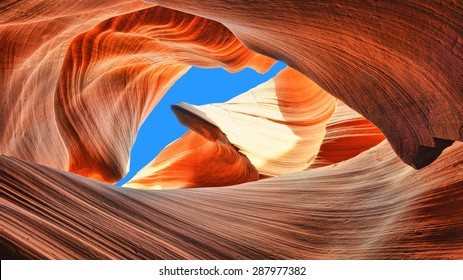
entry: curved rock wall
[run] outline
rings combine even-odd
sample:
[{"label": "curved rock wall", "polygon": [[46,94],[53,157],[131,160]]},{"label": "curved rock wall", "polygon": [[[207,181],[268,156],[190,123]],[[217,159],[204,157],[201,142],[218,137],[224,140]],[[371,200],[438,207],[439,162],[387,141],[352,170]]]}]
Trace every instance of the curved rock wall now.
[{"label": "curved rock wall", "polygon": [[462,144],[458,143],[447,149],[435,163],[418,171],[404,164],[395,154],[386,141],[376,147],[340,164],[287,175],[231,187],[160,191],[117,188],[76,175],[7,157],[0,157],[1,226],[0,247],[3,256],[10,258],[72,259],[339,259],[463,259],[463,150]]},{"label": "curved rock wall", "polygon": [[[2,56],[0,71],[0,115],[0,153],[66,170],[105,182],[116,182],[128,172],[130,152],[139,128],[146,117],[174,82],[188,70],[190,65],[205,67],[223,67],[230,71],[238,71],[249,65],[259,71],[266,71],[275,61],[248,50],[221,24],[180,12],[160,7],[144,8],[148,5],[141,2],[130,2],[119,6],[87,10],[76,10],[75,14],[67,16],[58,10],[34,10],[33,18],[19,24],[14,20],[22,21],[13,15],[10,21],[0,27],[0,37]],[[17,10],[23,2],[12,4]]]},{"label": "curved rock wall", "polygon": [[[455,141],[463,141],[463,7],[459,1],[348,1],[328,0],[291,1],[159,0],[163,8],[139,1],[101,0],[47,0],[30,1],[5,0],[0,3],[0,246],[1,258],[77,259],[135,259],[140,258],[235,259],[463,259],[463,144]],[[225,103],[196,106],[183,103],[172,106],[180,122],[192,129],[165,149],[124,188],[117,188],[103,182],[117,182],[128,170],[131,148],[141,124],[172,84],[192,66],[221,67],[233,72],[249,66],[261,73],[269,69],[277,58],[290,66],[269,81]]]},{"label": "curved rock wall", "polygon": [[206,17],[223,23],[249,48],[284,62],[304,74],[333,95],[364,116],[380,129],[402,160],[415,168],[421,168],[433,162],[443,150],[455,141],[463,141],[463,31],[463,8],[459,1],[414,1],[360,1],[318,0],[302,1],[280,0],[247,1],[205,0],[155,0],[161,5]]}]

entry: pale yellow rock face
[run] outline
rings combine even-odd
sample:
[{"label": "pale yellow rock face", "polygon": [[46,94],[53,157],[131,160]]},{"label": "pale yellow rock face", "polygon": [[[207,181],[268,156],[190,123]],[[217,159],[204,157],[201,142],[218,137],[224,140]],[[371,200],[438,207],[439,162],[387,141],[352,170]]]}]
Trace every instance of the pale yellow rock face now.
[{"label": "pale yellow rock face", "polygon": [[[325,135],[327,123],[335,108],[336,99],[300,73],[288,67],[270,80],[224,103],[195,106],[183,103],[172,107],[182,123],[193,130],[169,146],[152,162],[138,173],[126,186],[134,188],[153,188],[157,189],[170,188],[182,188],[190,186],[222,186],[257,180],[259,174],[266,177],[304,170],[314,161]],[[205,149],[205,143],[222,147],[228,145],[227,150]],[[230,162],[229,153],[241,159],[241,171],[235,161]],[[211,178],[209,183],[198,184],[201,178]],[[223,180],[225,175],[229,176],[228,181]],[[205,139],[198,139],[199,135]],[[178,174],[171,171],[178,170]],[[190,141],[188,148],[186,142]],[[217,153],[223,153],[222,157]]]},{"label": "pale yellow rock face", "polygon": [[319,87],[309,79],[291,68],[286,68],[270,80],[224,103],[199,106],[194,106],[182,103],[179,107],[218,127],[225,135],[232,145],[236,146],[240,152],[247,156],[260,173],[267,176],[274,176],[302,170],[308,167],[315,158],[325,135],[326,125],[334,110],[336,99]]}]

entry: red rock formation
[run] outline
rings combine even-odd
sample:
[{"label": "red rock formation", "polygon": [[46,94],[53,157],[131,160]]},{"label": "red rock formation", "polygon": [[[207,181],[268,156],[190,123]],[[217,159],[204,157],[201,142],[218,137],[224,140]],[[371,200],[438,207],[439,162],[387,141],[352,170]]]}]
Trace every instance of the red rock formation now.
[{"label": "red rock formation", "polygon": [[[198,258],[281,259],[463,259],[463,143],[456,143],[444,151],[455,140],[463,140],[463,7],[459,1],[351,1],[326,0],[293,1],[159,0],[161,4],[203,16],[207,19],[136,1],[109,0],[39,1],[6,0],[0,3],[0,246],[1,258],[78,259]],[[263,87],[234,98],[232,103],[201,106],[181,105],[173,107],[181,121],[193,130],[164,150],[129,186],[138,188],[232,186],[161,191],[118,188],[62,170],[67,170],[96,179],[113,183],[126,173],[132,144],[144,119],[171,85],[192,65],[224,68],[235,72],[247,66],[264,72],[274,61],[245,48],[238,39],[255,51],[280,59],[308,77],[285,71]],[[333,99],[326,90],[366,117],[369,122],[340,103],[332,119]],[[244,133],[229,124],[239,121],[241,130],[256,122],[259,126]],[[317,156],[310,170],[283,175],[280,174],[304,169]],[[273,174],[278,177],[235,185]],[[389,139],[374,147],[383,137],[371,122]],[[248,135],[261,142],[249,142]],[[286,151],[272,154],[272,148]],[[400,159],[418,169],[405,165]]]},{"label": "red rock formation", "polygon": [[[252,164],[256,167],[260,174],[267,176],[275,176],[303,170],[311,164],[315,158],[325,135],[326,125],[334,110],[336,99],[313,82],[298,72],[290,68],[285,68],[272,79],[224,103],[199,106],[193,106],[185,103],[173,106],[173,110],[180,119],[182,123],[198,132],[196,122],[192,123],[189,118],[199,119],[218,128],[239,151],[248,157]],[[206,130],[201,127],[200,132]]]},{"label": "red rock formation", "polygon": [[[334,110],[336,100],[310,80],[291,68],[285,68],[272,79],[224,103],[195,106],[183,103],[171,107],[181,122],[197,133],[189,133],[167,147],[158,157],[139,172],[126,186],[136,188],[172,188],[222,186],[242,183],[257,180],[259,176],[274,176],[303,170],[309,166],[315,158],[325,135],[326,125]],[[216,144],[206,143],[210,140]],[[200,140],[200,135],[205,138]],[[238,164],[242,164],[241,170]]]},{"label": "red rock formation", "polygon": [[358,1],[320,0],[302,1],[280,0],[247,1],[205,0],[156,0],[160,5],[195,14],[221,22],[226,26],[249,48],[285,62],[310,78],[323,88],[363,115],[382,131],[403,161],[417,168],[425,166],[435,160],[441,152],[455,140],[463,141],[463,33],[463,12],[462,3],[457,1]]},{"label": "red rock formation", "polygon": [[[64,11],[43,9],[34,10],[34,21],[17,14],[22,2],[12,4],[5,14],[11,18],[0,29],[0,43],[4,59],[0,64],[0,91],[4,93],[0,97],[1,110],[0,127],[0,153],[14,156],[76,173],[107,182],[116,182],[128,172],[130,151],[140,125],[171,85],[193,65],[204,67],[223,67],[230,71],[237,71],[247,66],[263,72],[275,61],[248,50],[221,24],[183,13],[159,7],[139,10],[148,5],[137,2],[111,7],[109,13],[104,8],[107,2],[85,8],[77,10],[70,16],[66,16],[67,7],[63,7]],[[129,11],[135,11],[127,14],[117,15]]]},{"label": "red rock formation", "polygon": [[75,175],[7,157],[0,157],[0,189],[1,197],[0,226],[0,249],[3,258],[78,259],[155,259],[159,258],[174,259],[180,258],[193,259],[274,259],[463,259],[463,253],[463,145],[459,143],[447,149],[435,163],[418,171],[406,166],[393,152],[385,141],[377,147],[339,164],[232,187],[160,191],[152,191],[118,188]]},{"label": "red rock formation", "polygon": [[[89,177],[94,177],[107,182],[116,182],[128,172],[128,165],[131,149],[140,125],[173,83],[192,65],[204,67],[223,67],[231,71],[237,71],[247,66],[263,71],[269,68],[273,61],[248,50],[222,25],[208,20],[163,8],[157,7],[132,13],[105,21],[86,33],[75,38],[68,49],[58,83],[55,106],[59,129],[70,155],[69,171]],[[92,51],[98,55],[91,55]]]},{"label": "red rock formation", "polygon": [[105,0],[87,1],[68,1],[51,3],[45,0],[33,1],[13,1],[7,0],[0,3],[1,16],[0,21],[0,154],[5,154],[31,161],[66,170],[68,169],[68,152],[57,128],[54,105],[54,96],[64,57],[67,48],[74,36],[87,31],[102,21],[112,17],[152,6],[138,1],[109,1]]},{"label": "red rock formation", "polygon": [[247,157],[240,153],[231,145],[218,141],[211,141],[200,135],[192,131],[188,131],[186,134],[169,145],[149,164],[137,173],[135,177],[123,186],[138,189],[164,189],[226,186],[258,180],[259,174]]},{"label": "red rock formation", "polygon": [[316,158],[309,168],[321,167],[341,162],[354,157],[363,152],[377,145],[384,140],[384,135],[374,125],[359,114],[351,109],[340,101],[337,101],[335,112],[328,122],[324,139]]}]

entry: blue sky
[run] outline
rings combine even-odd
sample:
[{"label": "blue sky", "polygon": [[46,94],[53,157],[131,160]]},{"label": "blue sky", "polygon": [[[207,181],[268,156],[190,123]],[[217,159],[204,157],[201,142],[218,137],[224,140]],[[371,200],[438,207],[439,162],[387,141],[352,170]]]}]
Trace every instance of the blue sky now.
[{"label": "blue sky", "polygon": [[251,69],[247,68],[238,73],[230,73],[222,69],[205,69],[193,67],[182,77],[172,87],[158,104],[145,121],[141,127],[131,153],[130,173],[115,185],[120,186],[129,180],[142,168],[156,157],[162,149],[175,140],[183,135],[188,129],[179,123],[170,109],[170,105],[178,103],[183,101],[195,105],[199,105],[224,102],[264,82],[273,77],[281,70],[287,66],[283,62],[278,62],[266,74],[260,74]]}]

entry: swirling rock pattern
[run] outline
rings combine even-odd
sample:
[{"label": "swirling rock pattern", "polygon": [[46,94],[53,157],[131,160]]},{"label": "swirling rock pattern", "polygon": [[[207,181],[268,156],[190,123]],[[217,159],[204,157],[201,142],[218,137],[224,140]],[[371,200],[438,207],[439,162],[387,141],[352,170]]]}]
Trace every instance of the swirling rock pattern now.
[{"label": "swirling rock pattern", "polygon": [[[306,169],[315,160],[326,131],[326,125],[334,110],[336,99],[323,90],[305,76],[290,68],[285,68],[272,79],[224,103],[195,106],[183,103],[171,107],[181,122],[197,133],[197,135],[189,133],[169,146],[152,162],[138,173],[126,186],[140,188],[166,188],[196,186],[208,187],[230,185],[256,180],[255,173],[268,177]],[[230,146],[227,150],[211,148],[211,144],[218,147]],[[199,134],[207,140],[198,139]],[[221,179],[228,175],[227,182]],[[241,171],[237,163],[243,164]],[[206,143],[207,141],[216,142],[217,144]],[[230,159],[234,150],[233,160]],[[202,178],[208,178],[206,183]],[[178,177],[177,172],[183,174]]]},{"label": "swirling rock pattern", "polygon": [[436,159],[443,149],[451,145],[454,140],[463,141],[463,33],[463,7],[461,1],[362,1],[316,0],[304,1],[282,0],[249,1],[205,0],[154,0],[161,5],[191,13],[222,22],[249,48],[285,62],[290,66],[306,75],[323,88],[363,115],[382,131],[403,161],[416,168],[424,167]]},{"label": "swirling rock pattern", "polygon": [[247,157],[260,173],[267,176],[275,176],[291,172],[304,170],[312,163],[318,152],[326,131],[326,124],[334,112],[336,99],[313,82],[298,72],[290,68],[285,68],[272,79],[224,103],[199,106],[194,106],[184,103],[173,106],[173,110],[184,124],[201,133],[210,127],[198,125],[198,121],[190,122],[189,118],[201,119],[200,125],[205,122],[219,129],[234,146]]},{"label": "swirling rock pattern", "polygon": [[112,17],[151,6],[138,1],[104,1],[100,0],[92,1],[75,1],[63,3],[57,2],[53,4],[46,0],[32,1],[13,1],[7,0],[0,3],[1,16],[0,23],[0,154],[5,154],[64,170],[68,169],[68,153],[57,127],[57,120],[55,116],[54,96],[67,47],[75,36],[87,31],[102,21]]},{"label": "swirling rock pattern", "polygon": [[[162,4],[180,11],[136,1],[108,0],[40,0],[36,1],[8,0],[0,2],[0,251],[3,258],[76,259],[155,259],[159,258],[212,259],[236,258],[243,259],[444,259],[463,258],[463,143],[451,143],[463,140],[463,7],[459,1],[353,1],[323,0],[297,1],[157,0]],[[93,180],[115,182],[127,172],[131,148],[140,125],[169,87],[192,65],[237,71],[247,66],[263,72],[275,62],[242,46],[288,63],[290,67],[268,82],[224,104],[197,106],[182,104],[173,107],[180,121],[193,130],[169,146],[124,189]],[[258,132],[282,151],[272,154],[274,146],[259,150],[267,142],[246,139],[248,132]],[[195,187],[187,190],[138,190],[130,188]],[[244,129],[252,123],[259,124],[257,131]],[[239,122],[241,132],[230,123]]]},{"label": "swirling rock pattern", "polygon": [[199,134],[189,130],[186,134],[169,145],[150,163],[136,174],[124,187],[139,189],[171,189],[184,188],[207,187],[227,186],[259,180],[259,173],[246,156],[238,152],[237,149],[228,143],[224,143],[220,141],[211,141]]},{"label": "swirling rock pattern", "polygon": [[[137,3],[123,9],[118,7],[113,13],[132,9],[136,11],[109,18],[91,28],[88,23],[84,25],[89,31],[80,34],[82,19],[70,23],[74,16],[49,19],[50,13],[55,17],[59,16],[49,10],[35,16],[37,20],[45,18],[41,23],[8,24],[0,30],[2,46],[2,51],[9,60],[2,64],[2,79],[0,83],[2,94],[1,126],[0,153],[14,156],[66,170],[106,182],[115,182],[122,178],[128,170],[130,151],[139,128],[148,114],[173,83],[189,69],[189,64],[204,67],[222,67],[230,71],[237,71],[249,66],[261,72],[266,70],[273,64],[273,60],[257,54],[247,49],[221,24],[187,14],[160,7],[147,8],[137,11],[148,4]],[[99,13],[101,22],[102,10],[85,15],[85,19]],[[31,45],[25,44],[25,40],[35,42]]]},{"label": "swirling rock pattern", "polygon": [[327,124],[326,133],[319,151],[315,160],[308,168],[315,168],[338,163],[351,158],[377,145],[385,139],[384,135],[370,122],[362,116],[347,106],[342,102],[338,100],[335,111]]},{"label": "swirling rock pattern", "polygon": [[286,258],[303,259],[463,259],[463,146],[459,143],[447,149],[435,163],[418,171],[404,164],[385,141],[378,146],[338,165],[324,167],[231,187],[157,191],[118,188],[75,175],[7,157],[0,157],[1,226],[0,247],[2,258],[103,259],[154,259],[161,258],[214,259],[218,258],[261,259]]},{"label": "swirling rock pattern", "polygon": [[[221,24],[197,17],[167,9],[156,7],[117,17],[101,23],[90,31],[75,38],[68,49],[61,74],[56,95],[55,109],[59,118],[58,127],[70,154],[69,171],[89,177],[95,177],[107,182],[116,182],[127,173],[130,151],[139,127],[160,99],[175,81],[189,69],[188,65],[195,65],[203,67],[222,67],[232,71],[238,71],[249,65],[262,71],[267,70],[273,61],[249,51]],[[92,51],[98,54],[96,58],[91,55]],[[108,94],[101,94],[102,90]]]}]

